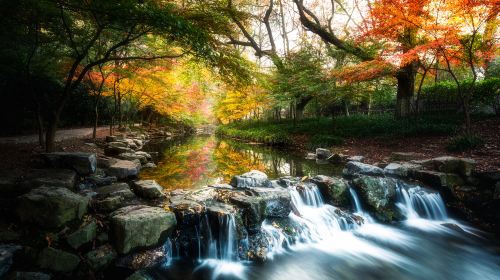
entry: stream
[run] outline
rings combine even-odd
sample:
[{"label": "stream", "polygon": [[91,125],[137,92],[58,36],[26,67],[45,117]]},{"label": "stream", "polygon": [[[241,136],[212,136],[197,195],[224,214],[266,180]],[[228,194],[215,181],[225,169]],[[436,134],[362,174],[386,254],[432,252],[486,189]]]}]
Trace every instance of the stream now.
[{"label": "stream", "polygon": [[[167,257],[163,265],[147,271],[150,277],[157,279],[365,279],[500,279],[500,250],[497,242],[492,240],[488,235],[450,216],[440,195],[422,186],[399,182],[397,188],[397,206],[405,220],[388,225],[376,222],[364,208],[355,190],[350,188],[351,211],[364,219],[364,224],[348,223],[345,218],[337,214],[337,208],[325,203],[317,187],[310,187],[300,192],[292,186],[288,187],[294,211],[289,214],[288,220],[295,225],[294,234],[290,234],[270,221],[264,220],[260,229],[268,241],[267,263],[250,262],[237,256],[238,247],[245,245],[235,239],[236,231],[233,215],[220,216],[217,232],[208,224],[199,229],[197,255],[190,258],[182,257],[175,244],[169,240],[164,247]],[[319,174],[333,176],[341,174],[342,166],[317,163],[313,160],[305,160],[302,155],[258,145],[250,145],[209,137],[197,137],[160,143],[152,143],[146,148],[150,151],[159,151],[158,168],[142,172],[141,177],[155,179],[168,190],[196,188],[209,184],[228,182],[231,176],[255,169],[265,172],[271,179],[289,175],[300,177]]]}]

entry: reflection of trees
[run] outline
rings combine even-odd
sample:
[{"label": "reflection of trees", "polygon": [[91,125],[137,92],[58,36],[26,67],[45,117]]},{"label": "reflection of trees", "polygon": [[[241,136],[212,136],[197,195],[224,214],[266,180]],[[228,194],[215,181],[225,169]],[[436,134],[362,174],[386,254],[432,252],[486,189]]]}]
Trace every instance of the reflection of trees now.
[{"label": "reflection of trees", "polygon": [[250,145],[232,141],[218,141],[213,137],[194,137],[182,143],[165,144],[157,147],[164,147],[162,154],[162,160],[156,169],[144,170],[141,174],[142,179],[154,179],[166,189],[191,188],[212,183],[221,180],[228,183],[232,176],[254,170],[264,171],[269,177],[274,178],[288,175],[300,176],[320,174],[331,175],[333,169],[333,165],[317,165],[314,161],[306,160],[287,151],[282,151],[263,146]]},{"label": "reflection of trees", "polygon": [[210,168],[212,164],[211,159],[211,153],[214,148],[215,142],[213,138],[200,137],[196,137],[188,140],[184,143],[180,145],[170,145],[163,151],[162,160],[158,163],[158,167],[154,169],[150,169],[146,170],[141,173],[141,178],[146,179],[155,179],[159,184],[168,189],[189,188],[199,185],[200,183],[208,180],[210,176]]}]

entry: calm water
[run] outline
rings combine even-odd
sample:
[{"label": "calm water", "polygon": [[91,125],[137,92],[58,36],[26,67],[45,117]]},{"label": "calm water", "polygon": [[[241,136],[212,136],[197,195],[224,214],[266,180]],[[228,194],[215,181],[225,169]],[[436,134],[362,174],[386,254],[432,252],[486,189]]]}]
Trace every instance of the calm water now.
[{"label": "calm water", "polygon": [[305,154],[263,146],[247,144],[234,141],[218,139],[214,136],[194,136],[190,138],[148,143],[144,150],[159,152],[158,168],[144,171],[140,174],[142,179],[154,179],[167,189],[180,189],[196,188],[214,183],[228,183],[232,176],[254,170],[264,171],[271,179],[289,175],[301,177],[308,175],[337,175],[341,174],[343,166],[330,164],[318,163],[314,160],[305,160]]}]

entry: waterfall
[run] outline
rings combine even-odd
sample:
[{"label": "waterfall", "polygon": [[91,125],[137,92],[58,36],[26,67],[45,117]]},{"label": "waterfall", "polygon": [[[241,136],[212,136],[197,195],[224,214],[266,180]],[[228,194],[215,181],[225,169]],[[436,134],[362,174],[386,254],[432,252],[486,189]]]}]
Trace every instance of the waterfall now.
[{"label": "waterfall", "polygon": [[286,247],[290,247],[293,244],[302,244],[318,242],[335,238],[337,233],[354,228],[347,222],[346,218],[341,216],[338,208],[324,203],[320,192],[317,186],[311,184],[302,186],[298,189],[294,185],[288,188],[291,196],[292,208],[295,209],[295,213],[290,213],[289,218],[295,226],[295,234],[289,235],[283,233],[281,229],[272,225],[265,221],[262,226],[262,231],[266,236],[269,241],[270,256]]},{"label": "waterfall", "polygon": [[439,193],[426,191],[419,186],[413,186],[402,183],[398,183],[397,194],[397,198],[398,202],[397,205],[408,219],[414,219],[421,218],[433,220],[447,220],[448,218],[444,203]]},{"label": "waterfall", "polygon": [[236,225],[235,218],[234,214],[228,214],[218,217],[219,223],[219,227],[218,250],[219,254],[218,255],[219,259],[229,261],[236,261],[238,257],[237,256],[237,242],[235,238],[236,230]]},{"label": "waterfall", "polygon": [[354,205],[355,213],[363,213],[363,210],[358,196],[355,190],[351,187],[349,189],[352,200]]}]

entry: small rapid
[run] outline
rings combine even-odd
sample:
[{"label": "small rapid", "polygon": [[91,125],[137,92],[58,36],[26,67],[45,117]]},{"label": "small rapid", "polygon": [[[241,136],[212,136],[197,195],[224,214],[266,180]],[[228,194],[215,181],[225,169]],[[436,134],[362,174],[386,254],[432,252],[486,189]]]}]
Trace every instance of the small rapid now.
[{"label": "small rapid", "polygon": [[[229,213],[209,218],[205,213],[196,227],[196,266],[191,272],[197,279],[285,279],[305,275],[310,279],[338,278],[343,279],[367,274],[366,279],[430,279],[473,279],[478,276],[482,279],[497,279],[496,268],[500,260],[475,248],[467,237],[443,225],[452,223],[467,233],[470,228],[449,218],[444,202],[439,193],[430,191],[420,186],[398,181],[396,189],[396,207],[404,219],[400,224],[387,225],[376,222],[364,208],[356,189],[349,185],[349,192],[353,214],[326,203],[319,188],[314,184],[289,185],[287,189],[291,198],[292,211],[289,215],[285,227],[282,220],[267,219],[263,221],[259,230],[266,240],[267,248],[266,257],[268,261],[264,266],[256,266],[239,255],[241,248],[249,245],[248,236],[243,238],[238,233],[236,215]],[[441,257],[438,263],[449,263],[458,271],[448,271],[434,266],[432,260],[436,253]],[[167,246],[172,256],[172,243]],[[446,245],[446,242],[451,242],[462,245]],[[477,257],[481,257],[482,261],[478,264]],[[433,235],[430,240],[426,232]],[[326,259],[335,264],[325,263]],[[468,263],[460,267],[460,262]],[[346,269],[348,274],[341,274]]]}]

